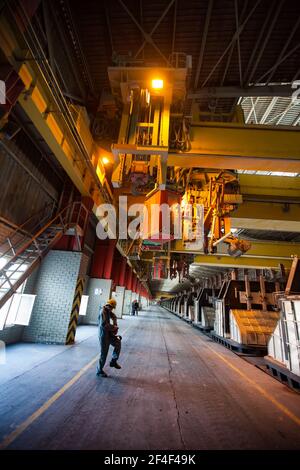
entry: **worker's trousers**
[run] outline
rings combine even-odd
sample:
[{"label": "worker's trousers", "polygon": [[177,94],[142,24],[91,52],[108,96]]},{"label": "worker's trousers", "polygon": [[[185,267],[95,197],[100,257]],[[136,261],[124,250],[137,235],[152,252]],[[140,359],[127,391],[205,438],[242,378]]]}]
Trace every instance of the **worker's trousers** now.
[{"label": "worker's trousers", "polygon": [[121,349],[121,341],[118,337],[113,335],[108,332],[104,331],[106,332],[100,332],[99,339],[101,350],[98,369],[101,371],[103,368],[105,364],[107,357],[109,349],[109,347],[111,344],[114,348],[112,356],[112,359],[117,360],[119,357]]}]

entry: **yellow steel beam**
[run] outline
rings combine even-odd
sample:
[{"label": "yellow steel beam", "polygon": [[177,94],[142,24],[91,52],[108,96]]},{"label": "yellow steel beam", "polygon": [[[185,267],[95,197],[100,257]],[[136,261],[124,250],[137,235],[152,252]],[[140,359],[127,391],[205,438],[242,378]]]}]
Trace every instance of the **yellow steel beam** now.
[{"label": "yellow steel beam", "polygon": [[283,264],[286,269],[290,269],[292,263],[292,259],[271,259],[252,257],[247,257],[233,258],[229,256],[207,255],[197,255],[194,261],[193,266],[211,266],[229,268],[251,268],[255,269],[266,268],[271,268],[275,269],[278,268],[279,264]]},{"label": "yellow steel beam", "polygon": [[246,201],[230,214],[232,228],[244,228],[256,230],[265,230],[295,232],[300,232],[300,204],[291,204],[263,202]]},{"label": "yellow steel beam", "polygon": [[288,231],[300,232],[300,177],[290,177],[270,176],[239,174],[240,190],[243,196],[244,203],[231,213],[232,227],[259,230]]},{"label": "yellow steel beam", "polygon": [[270,176],[239,174],[240,190],[243,196],[244,203],[231,213],[232,223],[233,227],[265,230],[286,231],[300,231],[300,177],[290,177]]},{"label": "yellow steel beam", "polygon": [[[251,241],[251,248],[242,258],[256,257],[275,259],[290,259],[291,256],[296,255],[300,256],[300,243],[267,241]],[[202,254],[204,253],[198,251],[191,248],[187,250],[184,247],[182,240],[176,240],[171,243],[171,247],[170,251],[172,252]],[[223,243],[218,246],[218,255],[213,256],[227,256],[227,245]]]},{"label": "yellow steel beam", "polygon": [[262,200],[261,196],[268,196],[268,199],[272,200],[272,199],[284,202],[290,200],[300,203],[300,177],[292,177],[276,176],[266,175],[268,176],[259,175],[239,174],[238,177],[240,186],[240,190],[243,195],[243,198],[247,200],[251,199]]},{"label": "yellow steel beam", "polygon": [[203,123],[199,125],[191,126],[190,134],[192,147],[190,151],[178,154],[170,153],[168,157],[168,166],[176,166],[189,168],[193,167],[225,169],[262,170],[293,172],[300,173],[300,132],[293,127],[279,127],[251,125],[244,125],[237,123]]},{"label": "yellow steel beam", "polygon": [[63,143],[62,136],[59,131],[59,129],[55,130],[55,122],[52,120],[43,118],[39,109],[34,100],[33,96],[29,96],[22,94],[19,99],[19,102],[23,109],[47,144],[62,166],[73,181],[76,186],[82,194],[87,195],[89,194],[89,187],[84,183],[83,176],[83,172],[84,170],[82,166],[80,167],[79,162],[76,162],[74,157],[73,148],[66,142]]},{"label": "yellow steel beam", "polygon": [[232,228],[242,228],[256,230],[270,230],[282,232],[296,232],[300,233],[300,209],[299,205],[293,205],[287,206],[271,203],[244,202],[237,210],[231,213],[231,224]]},{"label": "yellow steel beam", "polygon": [[[82,194],[93,198],[96,205],[105,202],[101,194],[96,190],[94,179],[83,159],[81,159],[76,151],[71,139],[66,136],[65,131],[54,114],[46,112],[49,106],[46,95],[37,83],[33,88],[31,94],[25,91],[19,96],[19,103],[55,156],[75,185]],[[101,160],[94,158],[97,163],[95,169],[100,184],[102,184],[105,175],[104,170],[101,166]]]},{"label": "yellow steel beam", "polygon": [[[20,55],[20,47],[17,37],[5,18],[1,16],[0,23],[0,42],[2,50],[15,69],[24,84],[25,88],[19,98],[20,104],[68,175],[82,194],[91,197],[97,206],[113,196],[105,177],[105,169],[100,158],[104,151],[94,143],[90,135],[91,148],[84,155],[77,147],[74,138],[61,118],[50,92],[49,85],[40,72],[34,61],[16,62],[14,57]],[[87,145],[82,137],[83,145]],[[106,191],[101,191],[104,185]],[[77,129],[79,137],[81,131]]]}]

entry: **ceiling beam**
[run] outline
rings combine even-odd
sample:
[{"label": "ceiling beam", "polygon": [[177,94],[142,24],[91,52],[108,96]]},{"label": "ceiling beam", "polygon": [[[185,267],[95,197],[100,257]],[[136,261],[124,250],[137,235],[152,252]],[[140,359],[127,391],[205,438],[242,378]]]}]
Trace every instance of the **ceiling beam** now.
[{"label": "ceiling beam", "polygon": [[[226,63],[222,78],[220,83],[220,87],[223,87],[225,80],[226,77],[228,72],[232,57],[235,46],[235,44],[233,43],[230,50],[228,54]],[[244,2],[242,11],[240,16],[239,21],[243,22],[244,21],[248,5],[248,0],[245,0]],[[218,106],[219,100],[220,97],[216,97],[215,101],[215,105],[214,107],[216,112]],[[234,102],[233,107],[235,106],[237,99],[235,99]],[[237,5],[235,5],[235,9],[237,12]],[[238,24],[236,27],[237,31],[238,29]],[[241,64],[240,66],[240,74],[241,72]],[[239,40],[238,42],[238,48],[239,46]],[[234,97],[236,98],[240,98],[240,96],[238,97]],[[242,83],[239,84],[242,86]]]},{"label": "ceiling beam", "polygon": [[[279,264],[283,260],[290,260],[292,256],[296,255],[300,257],[300,243],[277,241],[251,241],[251,247],[247,253],[241,256],[244,258],[261,258],[267,260],[276,260]],[[171,253],[192,253],[196,254],[196,261],[198,256],[215,256],[219,263],[221,264],[218,258],[224,258],[222,257],[233,259],[227,254],[228,245],[221,242],[218,246],[218,253],[214,255],[204,255],[203,252],[190,249],[186,250],[182,240],[176,240],[171,243]]]},{"label": "ceiling beam", "polygon": [[[171,65],[168,60],[153,40],[151,36],[151,33],[149,34],[145,31],[139,23],[131,12],[127,7],[122,0],[119,0],[119,2],[137,27],[141,32],[145,39],[144,45],[147,42],[152,45],[152,46],[158,53],[163,59],[170,68]],[[171,0],[171,1],[166,10],[165,11],[169,9],[170,7],[174,2],[174,0]],[[143,48],[143,46],[141,46],[141,51]]]},{"label": "ceiling beam", "polygon": [[175,47],[176,33],[177,15],[177,0],[175,0],[174,8],[173,23],[172,43],[172,55],[175,51]]},{"label": "ceiling beam", "polygon": [[243,85],[245,86],[249,83],[248,79],[249,75],[251,72],[251,67],[256,56],[258,52],[258,50],[262,42],[263,38],[264,37],[266,28],[269,22],[273,12],[273,8],[268,8],[268,10],[262,25],[260,26],[258,36],[257,34],[257,39],[252,50],[244,75],[244,81]]},{"label": "ceiling beam", "polygon": [[70,7],[69,0],[64,0],[64,6],[65,10],[68,16],[69,24],[72,29],[72,40],[75,40],[80,61],[82,65],[81,73],[82,72],[84,76],[89,89],[92,95],[95,95],[95,89],[88,62],[87,63],[86,55],[83,50],[80,38],[76,24],[74,20],[72,12],[72,8]]},{"label": "ceiling beam", "polygon": [[[232,44],[231,48],[228,55],[227,60],[222,78],[220,85],[222,88],[225,81],[226,76],[228,72],[230,64],[232,57],[233,52],[235,47],[235,44]],[[248,4],[248,0],[245,0],[243,7],[243,9],[240,16],[240,21],[243,22],[245,18],[246,13]],[[237,25],[236,30],[238,30],[238,26]]]},{"label": "ceiling beam", "polygon": [[[297,20],[288,38],[284,40],[284,45],[282,50],[280,54],[279,55],[278,60],[281,60],[284,56],[289,47],[291,41],[295,34],[295,33],[299,27],[300,23],[300,16],[298,16]],[[268,77],[267,82],[268,85],[271,81],[277,69],[278,68],[274,68]]]},{"label": "ceiling beam", "polygon": [[259,47],[259,51],[257,55],[256,59],[249,75],[247,78],[247,83],[251,83],[264,52],[276,23],[283,4],[285,0],[281,0],[277,3],[276,1],[274,4],[274,10],[276,5],[276,11],[272,13],[272,20],[270,25],[266,33],[267,34],[264,34],[262,43],[260,43]]},{"label": "ceiling beam", "polygon": [[200,50],[198,62],[195,76],[194,87],[196,89],[198,85],[201,70],[202,66],[205,48],[208,31],[213,5],[213,0],[209,0],[209,1],[206,13],[205,22],[202,35]]},{"label": "ceiling beam", "polygon": [[[240,43],[240,39],[238,34],[237,39],[237,45],[238,57],[239,71],[240,85],[241,87],[243,83],[242,74],[242,65],[241,58]],[[240,30],[239,29],[239,23],[238,8],[238,4],[237,0],[234,0],[235,13],[236,31]]]},{"label": "ceiling beam", "polygon": [[300,47],[300,42],[297,44],[291,49],[282,57],[277,60],[274,65],[270,68],[262,75],[257,79],[255,83],[257,84],[259,83],[263,83],[265,78],[266,77],[273,71],[277,69],[280,64],[284,62],[287,58],[296,52]]},{"label": "ceiling beam", "polygon": [[110,42],[111,52],[112,54],[114,51],[114,44],[111,25],[108,9],[107,2],[107,0],[105,0],[104,4],[105,18],[106,26],[108,33]]},{"label": "ceiling beam", "polygon": [[[160,24],[163,19],[166,15],[171,7],[175,1],[176,0],[171,0],[167,7],[166,7],[164,11],[155,24],[148,36],[151,38],[157,28]],[[147,42],[149,42],[147,38],[143,43],[139,49],[136,53],[134,57],[136,59],[143,50]],[[146,38],[145,34],[143,32],[144,37]]]},{"label": "ceiling beam", "polygon": [[247,87],[231,86],[209,87],[205,87],[188,93],[187,99],[217,98],[225,98],[248,97],[266,97],[270,96],[275,97],[291,97],[293,90],[290,83],[283,85],[259,85]]},{"label": "ceiling beam", "polygon": [[228,52],[233,44],[236,42],[238,37],[239,37],[247,23],[252,16],[257,7],[261,2],[261,0],[257,0],[255,4],[249,13],[246,18],[240,25],[238,29],[233,36],[231,40],[216,63],[215,64],[206,78],[200,87],[204,87],[211,77],[216,69]]},{"label": "ceiling beam", "polygon": [[227,268],[242,268],[257,269],[266,268],[275,269],[279,267],[279,264],[283,264],[285,268],[290,269],[293,260],[282,259],[276,260],[272,259],[268,259],[253,257],[247,257],[243,256],[239,258],[233,258],[229,256],[207,255],[196,255],[195,260],[192,266],[199,266],[200,268],[203,266],[211,266]]}]

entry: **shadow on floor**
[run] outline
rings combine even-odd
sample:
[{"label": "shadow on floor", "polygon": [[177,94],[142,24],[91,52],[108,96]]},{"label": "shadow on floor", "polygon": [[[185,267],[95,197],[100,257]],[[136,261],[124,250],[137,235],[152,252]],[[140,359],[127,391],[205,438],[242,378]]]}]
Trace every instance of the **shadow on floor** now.
[{"label": "shadow on floor", "polygon": [[[158,380],[153,380],[153,377],[148,379],[140,376],[136,377],[132,376],[122,376],[110,371],[109,367],[105,369],[108,375],[108,378],[94,377],[98,382],[95,389],[102,394],[104,389],[108,385],[110,388],[110,397],[122,396],[124,399],[124,391],[126,388],[126,394],[129,393],[127,400],[129,402],[137,398],[139,393],[152,392],[156,394],[158,393],[171,393],[171,388],[169,380],[167,376]],[[112,382],[114,383],[112,387]]]}]

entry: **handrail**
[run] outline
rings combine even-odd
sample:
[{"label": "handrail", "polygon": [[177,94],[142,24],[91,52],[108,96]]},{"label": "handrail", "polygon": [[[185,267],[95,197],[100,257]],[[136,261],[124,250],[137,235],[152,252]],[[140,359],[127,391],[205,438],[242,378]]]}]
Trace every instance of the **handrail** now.
[{"label": "handrail", "polygon": [[[24,221],[21,225],[17,226],[15,230],[14,230],[8,234],[9,238],[12,238],[15,232],[20,231],[18,230],[23,230],[23,227],[29,223],[30,221],[36,217],[48,207],[52,205],[53,207],[53,202],[47,204],[37,212]],[[30,233],[25,230],[24,229],[24,233],[28,234]]]},{"label": "handrail", "polygon": [[[12,249],[17,248],[20,243],[22,243],[25,237],[32,238],[32,232],[34,232],[39,225],[45,221],[46,215],[41,218],[40,216],[38,223],[33,226],[30,231],[24,228],[31,221],[38,217],[41,213],[45,212],[50,206],[54,207],[53,203],[48,203],[39,211],[30,217],[24,222],[14,230],[11,231],[6,238],[6,239],[0,246],[0,257],[6,256]],[[12,244],[13,238],[18,234],[24,237],[18,241],[16,247],[13,246],[8,249],[2,253],[1,247],[2,248],[6,246]]]},{"label": "handrail", "polygon": [[[35,234],[28,240],[0,270],[0,276],[5,275],[6,270],[8,266],[14,263],[25,250],[29,248],[34,241],[50,227],[58,221],[64,230],[67,225],[74,223],[72,220],[72,215],[74,214],[74,210],[75,206],[79,205],[80,206],[78,214],[80,214],[81,209],[84,208],[87,216],[88,210],[81,201],[77,201],[72,203],[68,205],[61,211]],[[69,213],[70,208],[73,210]]]}]

